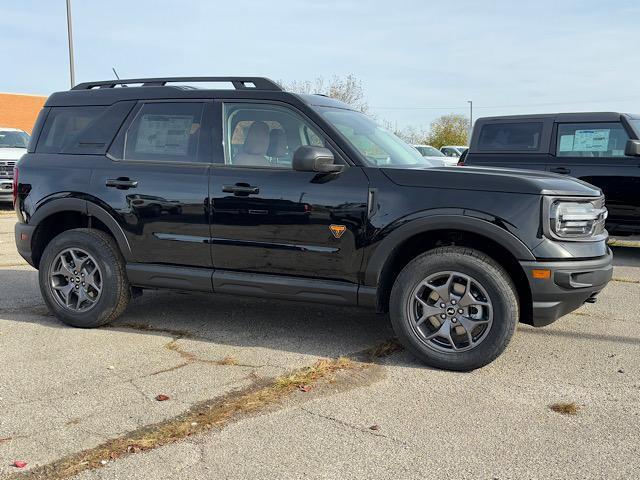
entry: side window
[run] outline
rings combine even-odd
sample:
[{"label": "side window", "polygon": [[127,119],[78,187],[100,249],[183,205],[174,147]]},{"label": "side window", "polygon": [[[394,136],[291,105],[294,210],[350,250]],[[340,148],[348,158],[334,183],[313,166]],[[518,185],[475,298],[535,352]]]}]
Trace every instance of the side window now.
[{"label": "side window", "polygon": [[59,153],[68,142],[73,139],[108,108],[105,106],[84,106],[82,107],[53,107],[48,115],[38,142],[36,149],[37,153]]},{"label": "side window", "polygon": [[192,102],[173,102],[169,103],[149,103],[142,106],[125,134],[124,146],[122,160],[149,161],[174,161],[195,162],[198,158],[198,145],[201,129],[203,110],[203,104]]},{"label": "side window", "polygon": [[622,124],[615,122],[610,123],[593,123],[559,124],[557,137],[556,156],[561,157],[624,157],[625,147],[629,137]]},{"label": "side window", "polygon": [[482,126],[479,137],[478,144],[478,149],[488,151],[535,151],[539,149],[543,126],[542,122],[524,122],[522,123],[486,124]]},{"label": "side window", "polygon": [[225,164],[237,166],[254,166],[278,168],[291,168],[293,153],[298,147],[305,145],[325,146],[325,142],[322,136],[298,114],[284,107],[273,105],[242,103],[225,103],[224,108],[225,136]]}]

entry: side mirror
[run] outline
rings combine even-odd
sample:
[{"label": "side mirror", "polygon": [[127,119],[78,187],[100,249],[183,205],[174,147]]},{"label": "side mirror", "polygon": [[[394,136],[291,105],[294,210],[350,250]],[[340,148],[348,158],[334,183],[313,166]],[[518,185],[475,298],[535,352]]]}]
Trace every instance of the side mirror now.
[{"label": "side mirror", "polygon": [[625,155],[628,156],[640,156],[640,140],[635,140],[631,139],[627,141],[625,149]]},{"label": "side mirror", "polygon": [[335,164],[333,153],[327,148],[315,146],[301,146],[294,151],[292,162],[292,168],[297,171],[301,171],[325,173],[339,172],[343,170],[344,166]]}]

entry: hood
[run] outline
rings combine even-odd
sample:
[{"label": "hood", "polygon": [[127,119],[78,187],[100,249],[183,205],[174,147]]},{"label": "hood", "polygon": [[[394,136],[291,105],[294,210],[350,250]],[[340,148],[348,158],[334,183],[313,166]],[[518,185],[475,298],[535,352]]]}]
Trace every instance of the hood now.
[{"label": "hood", "polygon": [[602,195],[600,189],[585,182],[572,178],[542,171],[496,168],[461,166],[454,167],[410,168],[382,168],[383,173],[393,182],[401,186],[439,188],[539,195],[578,196],[588,196],[593,197]]},{"label": "hood", "polygon": [[5,160],[18,161],[24,154],[28,153],[26,148],[10,148],[0,147],[0,161]]}]

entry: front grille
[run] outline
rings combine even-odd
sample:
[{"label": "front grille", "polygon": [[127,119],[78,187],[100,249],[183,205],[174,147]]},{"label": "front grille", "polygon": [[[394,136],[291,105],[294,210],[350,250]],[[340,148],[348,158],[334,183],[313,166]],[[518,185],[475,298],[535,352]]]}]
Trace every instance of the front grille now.
[{"label": "front grille", "polygon": [[3,160],[0,160],[0,178],[13,178],[13,169],[16,163],[16,161]]}]

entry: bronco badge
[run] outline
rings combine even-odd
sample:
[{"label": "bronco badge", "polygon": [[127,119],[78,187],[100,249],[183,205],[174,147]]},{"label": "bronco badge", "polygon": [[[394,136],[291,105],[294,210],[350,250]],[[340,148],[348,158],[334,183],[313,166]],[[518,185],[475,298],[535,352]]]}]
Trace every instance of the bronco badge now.
[{"label": "bronco badge", "polygon": [[341,225],[331,224],[329,228],[335,238],[338,239],[343,235],[346,230],[346,226],[345,225]]}]

